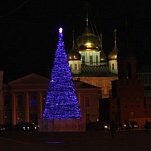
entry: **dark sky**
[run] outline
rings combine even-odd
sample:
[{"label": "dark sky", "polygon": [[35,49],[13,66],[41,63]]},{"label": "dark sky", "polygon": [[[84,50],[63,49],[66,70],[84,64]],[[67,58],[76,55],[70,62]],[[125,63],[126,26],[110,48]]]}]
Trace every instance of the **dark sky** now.
[{"label": "dark sky", "polygon": [[[0,70],[4,70],[4,76],[7,82],[9,81],[33,72],[42,75],[46,75],[48,68],[52,67],[54,54],[57,47],[58,35],[58,29],[61,25],[64,29],[64,35],[65,47],[67,52],[71,49],[72,39],[72,29],[74,28],[77,36],[83,32],[85,26],[86,6],[85,8],[86,0],[0,0],[0,53],[1,51],[0,60]],[[112,51],[113,37],[113,31],[116,27],[117,31],[118,46],[120,51],[120,44],[123,40],[119,37],[123,34],[125,20],[127,20],[131,43],[131,47],[136,53],[140,63],[146,64],[150,63],[151,55],[151,1],[149,0],[101,0],[97,2],[93,0],[89,0],[89,14],[91,18],[91,22],[94,22],[98,33],[103,33],[103,48],[105,53]]]}]

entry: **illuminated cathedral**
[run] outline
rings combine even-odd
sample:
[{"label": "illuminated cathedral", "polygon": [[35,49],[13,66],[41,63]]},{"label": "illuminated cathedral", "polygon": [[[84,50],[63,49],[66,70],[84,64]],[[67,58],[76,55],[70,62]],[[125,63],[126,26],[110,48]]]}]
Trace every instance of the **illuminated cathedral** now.
[{"label": "illuminated cathedral", "polygon": [[79,79],[79,80],[95,86],[100,87],[101,93],[101,98],[109,98],[111,91],[111,82],[118,79],[118,73],[117,56],[118,52],[116,36],[117,36],[117,32],[116,28],[113,32],[114,36],[114,47],[107,56],[103,51],[102,42],[102,35],[97,35],[93,33],[89,26],[89,21],[87,16],[86,21],[86,25],[85,29],[81,35],[76,38],[75,39],[74,32],[73,33],[73,42],[71,51],[68,54],[68,59],[72,74],[74,80]]}]

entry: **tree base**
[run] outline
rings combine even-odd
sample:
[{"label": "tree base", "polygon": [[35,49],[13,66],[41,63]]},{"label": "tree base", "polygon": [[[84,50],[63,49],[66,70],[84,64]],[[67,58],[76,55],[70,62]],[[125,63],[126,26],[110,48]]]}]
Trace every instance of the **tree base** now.
[{"label": "tree base", "polygon": [[51,120],[43,119],[38,121],[39,126],[38,130],[40,131],[38,132],[82,132],[86,131],[86,124],[85,120],[81,119],[68,119],[62,120],[64,119],[59,119]]}]

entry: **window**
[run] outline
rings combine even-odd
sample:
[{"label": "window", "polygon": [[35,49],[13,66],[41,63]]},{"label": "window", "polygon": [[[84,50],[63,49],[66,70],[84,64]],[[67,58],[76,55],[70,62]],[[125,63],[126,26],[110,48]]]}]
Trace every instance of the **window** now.
[{"label": "window", "polygon": [[82,64],[85,64],[85,56],[82,56]]},{"label": "window", "polygon": [[112,64],[112,70],[114,70],[114,64]]},{"label": "window", "polygon": [[90,56],[90,64],[93,64],[93,58],[94,57]]},{"label": "window", "polygon": [[72,64],[70,64],[70,68],[72,71]]},{"label": "window", "polygon": [[98,63],[98,56],[96,56],[96,66]]},{"label": "window", "polygon": [[37,105],[37,98],[36,94],[31,94],[30,99],[30,106],[31,108],[35,108]]},{"label": "window", "polygon": [[134,118],[132,117],[134,117],[134,112],[130,112],[130,117]]}]

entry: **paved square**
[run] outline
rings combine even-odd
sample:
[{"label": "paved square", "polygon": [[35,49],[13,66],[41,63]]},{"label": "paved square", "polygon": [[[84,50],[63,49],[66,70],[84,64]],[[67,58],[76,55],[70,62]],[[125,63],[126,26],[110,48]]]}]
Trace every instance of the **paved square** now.
[{"label": "paved square", "polygon": [[112,139],[111,134],[110,136],[110,131],[85,132],[71,132],[67,133],[63,132],[49,133],[35,132],[31,135],[27,132],[6,132],[1,135],[0,136],[0,145],[1,151],[34,151],[86,151],[84,150],[91,151],[144,151],[150,151],[151,149],[151,131],[146,132],[145,130],[134,130],[129,132],[121,131],[117,131],[115,135],[115,139]]}]

